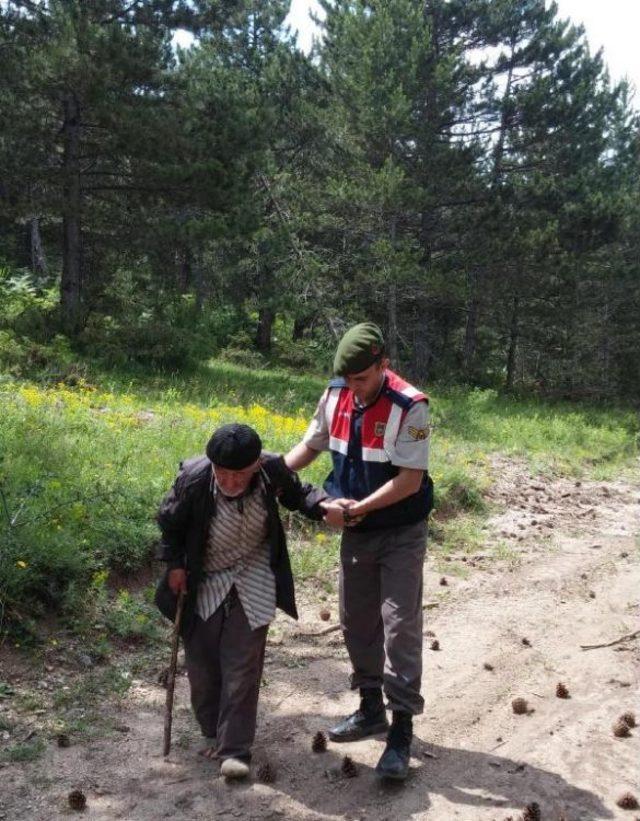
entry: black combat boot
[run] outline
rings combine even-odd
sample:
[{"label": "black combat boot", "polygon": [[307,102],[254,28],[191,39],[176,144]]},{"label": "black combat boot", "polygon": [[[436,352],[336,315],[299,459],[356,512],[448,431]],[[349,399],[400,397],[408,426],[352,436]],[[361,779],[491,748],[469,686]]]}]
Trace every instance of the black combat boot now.
[{"label": "black combat boot", "polygon": [[359,709],[327,732],[332,741],[341,742],[354,741],[388,731],[389,725],[386,717],[381,688],[368,688],[360,690],[361,698]]},{"label": "black combat boot", "polygon": [[387,737],[387,746],[376,767],[377,777],[398,780],[405,780],[408,774],[410,757],[410,749],[412,738],[412,716],[409,712],[394,711],[392,724]]}]

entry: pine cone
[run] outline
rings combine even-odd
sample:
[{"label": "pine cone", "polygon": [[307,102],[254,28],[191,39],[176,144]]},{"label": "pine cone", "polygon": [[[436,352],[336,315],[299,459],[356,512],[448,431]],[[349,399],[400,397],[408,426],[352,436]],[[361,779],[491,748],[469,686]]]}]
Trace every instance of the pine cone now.
[{"label": "pine cone", "polygon": [[74,790],[68,794],[68,801],[70,808],[76,811],[81,811],[85,809],[86,805],[86,798],[84,794],[79,790]]},{"label": "pine cone", "polygon": [[562,699],[566,699],[570,698],[568,688],[561,682],[556,685],[556,697]]},{"label": "pine cone", "polygon": [[626,712],[621,715],[619,720],[623,722],[630,728],[636,727],[636,718],[634,712]]},{"label": "pine cone", "polygon": [[518,715],[525,714],[528,712],[528,705],[527,701],[523,698],[516,698],[512,700],[511,704],[513,712]]},{"label": "pine cone", "polygon": [[257,770],[257,777],[260,782],[265,784],[269,784],[273,783],[276,779],[276,773],[274,767],[267,761],[260,765]]},{"label": "pine cone", "polygon": [[442,577],[440,580],[439,584],[442,586],[448,586],[448,582],[446,578],[447,577]]},{"label": "pine cone", "polygon": [[312,743],[312,751],[315,753],[321,753],[326,752],[327,746],[327,741],[325,736],[322,731],[318,731],[313,738]]},{"label": "pine cone", "polygon": [[353,761],[349,756],[345,756],[342,761],[341,770],[343,777],[348,778],[352,778],[358,775],[357,767]]},{"label": "pine cone", "polygon": [[439,651],[440,649],[440,645],[439,641],[436,639],[432,641],[431,646],[431,650],[435,651]]},{"label": "pine cone", "polygon": [[540,807],[537,802],[532,802],[526,806],[522,817],[522,821],[541,821],[541,816]]},{"label": "pine cone", "polygon": [[68,735],[64,733],[59,733],[56,738],[57,743],[59,748],[68,748],[70,745],[70,740]]},{"label": "pine cone", "polygon": [[531,643],[529,639],[525,637],[523,639],[522,637],[521,643],[525,646],[530,647],[531,645]]},{"label": "pine cone", "polygon": [[493,665],[487,662],[486,661],[483,665],[484,669],[488,671],[493,671],[494,669]]},{"label": "pine cone", "polygon": [[325,608],[322,608],[319,613],[320,619],[324,621],[328,621],[329,620],[331,615],[329,610]]},{"label": "pine cone", "polygon": [[628,792],[620,796],[616,802],[619,807],[623,809],[638,809],[639,805],[638,801],[634,795]]},{"label": "pine cone", "polygon": [[613,733],[615,737],[622,738],[628,737],[631,735],[629,725],[622,720],[618,720],[613,726]]}]

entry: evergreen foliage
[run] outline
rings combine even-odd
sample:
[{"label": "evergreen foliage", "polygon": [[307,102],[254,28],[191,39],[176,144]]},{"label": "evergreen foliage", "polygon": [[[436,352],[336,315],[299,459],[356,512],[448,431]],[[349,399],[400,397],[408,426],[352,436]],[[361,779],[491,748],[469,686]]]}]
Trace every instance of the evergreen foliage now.
[{"label": "evergreen foliage", "polygon": [[[583,30],[561,19],[555,5],[539,0],[324,0],[320,36],[312,55],[303,55],[284,25],[289,5],[283,0],[218,0],[211,2],[100,0],[15,0],[0,5],[0,263],[5,266],[0,288],[31,287],[31,307],[0,311],[0,361],[17,372],[72,348],[117,363],[132,360],[177,371],[216,353],[257,367],[276,359],[297,366],[325,366],[336,338],[349,323],[367,317],[383,324],[394,363],[413,378],[570,397],[639,397],[640,221],[640,125],[627,82],[611,83],[602,53],[591,54]],[[195,40],[187,51],[172,46],[178,29],[190,30]]]}]

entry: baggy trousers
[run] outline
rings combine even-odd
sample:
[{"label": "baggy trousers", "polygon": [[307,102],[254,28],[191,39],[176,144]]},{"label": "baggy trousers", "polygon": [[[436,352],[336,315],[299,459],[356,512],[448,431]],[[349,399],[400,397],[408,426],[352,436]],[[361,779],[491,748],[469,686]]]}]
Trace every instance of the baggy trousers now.
[{"label": "baggy trousers", "polygon": [[346,528],[343,532],[341,547],[340,593],[340,613],[341,625],[353,669],[351,680],[351,689],[383,687],[390,709],[418,714],[423,711],[424,701],[420,693],[422,669],[422,615],[423,565],[426,548],[427,530],[426,521],[415,524],[370,532],[358,532]]},{"label": "baggy trousers", "polygon": [[205,623],[198,615],[193,631],[185,643],[185,657],[191,692],[191,702],[203,735],[216,738],[216,751],[219,758],[236,758],[249,759],[255,735],[259,690],[263,667],[268,626],[251,629],[234,586],[227,598]]}]

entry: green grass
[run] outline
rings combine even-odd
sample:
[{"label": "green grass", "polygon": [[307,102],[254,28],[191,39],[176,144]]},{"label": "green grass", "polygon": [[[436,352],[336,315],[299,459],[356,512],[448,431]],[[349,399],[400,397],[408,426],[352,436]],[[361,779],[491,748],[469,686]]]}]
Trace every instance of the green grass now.
[{"label": "green grass", "polygon": [[[131,574],[149,561],[158,535],[153,516],[183,457],[201,453],[216,426],[237,419],[257,428],[267,449],[283,452],[300,440],[327,380],[278,370],[257,371],[213,360],[188,377],[144,375],[142,371],[86,371],[86,379],[75,377],[72,385],[47,385],[0,376],[0,627],[8,620],[26,630],[31,620],[53,609],[67,615],[70,623],[84,626],[93,620],[122,638],[152,639],[153,627],[144,603],[124,592],[106,590],[104,571]],[[436,486],[436,538],[448,549],[471,549],[478,540],[478,522],[487,513],[483,493],[491,481],[490,454],[499,452],[528,459],[533,469],[601,479],[630,469],[638,451],[638,418],[631,410],[603,405],[575,405],[506,398],[488,390],[436,389],[431,392],[433,424],[431,470]],[[312,578],[330,585],[337,558],[337,537],[314,524],[303,526],[294,515],[291,540],[293,569],[299,579]],[[325,453],[302,476],[321,484],[330,467]],[[104,590],[95,588],[101,578]]]},{"label": "green grass", "polygon": [[319,531],[315,535],[303,534],[290,540],[289,544],[293,576],[298,580],[305,581],[313,579],[321,589],[328,593],[334,592],[335,586],[336,571],[338,564],[340,536],[336,533]]},{"label": "green grass", "polygon": [[95,671],[88,672],[78,679],[66,690],[59,690],[54,694],[53,704],[56,709],[63,710],[79,705],[84,708],[88,706],[101,704],[106,697],[113,696],[122,697],[131,686],[131,675],[129,671],[121,669],[115,664]]},{"label": "green grass", "polygon": [[28,742],[10,746],[0,752],[0,763],[21,763],[34,761],[40,758],[46,749],[46,745],[43,739],[37,738]]}]

